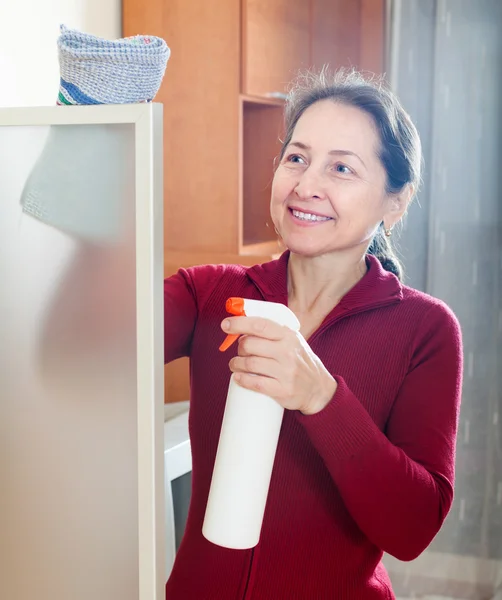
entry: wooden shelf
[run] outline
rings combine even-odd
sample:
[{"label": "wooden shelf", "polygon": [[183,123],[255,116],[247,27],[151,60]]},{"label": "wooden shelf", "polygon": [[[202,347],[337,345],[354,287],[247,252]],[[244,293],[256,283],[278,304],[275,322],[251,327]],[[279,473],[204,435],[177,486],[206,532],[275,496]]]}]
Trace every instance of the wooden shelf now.
[{"label": "wooden shelf", "polygon": [[270,106],[279,106],[283,107],[285,103],[285,99],[281,98],[277,98],[272,96],[263,96],[255,95],[241,94],[240,97],[243,103],[247,103],[254,104]]},{"label": "wooden shelf", "polygon": [[274,162],[280,154],[281,145],[280,140],[283,133],[283,102],[248,102],[243,98],[241,109],[241,206],[241,233],[240,248],[252,245],[275,242],[276,236],[273,224],[270,217],[270,205],[271,187],[274,171]]}]

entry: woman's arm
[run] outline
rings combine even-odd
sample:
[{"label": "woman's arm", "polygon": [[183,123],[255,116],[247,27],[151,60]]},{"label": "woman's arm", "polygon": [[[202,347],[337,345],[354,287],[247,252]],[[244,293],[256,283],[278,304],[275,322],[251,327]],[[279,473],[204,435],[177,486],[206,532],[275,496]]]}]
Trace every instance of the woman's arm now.
[{"label": "woman's arm", "polygon": [[189,356],[191,351],[192,338],[198,314],[197,300],[194,285],[189,271],[181,268],[177,273],[164,280],[164,360],[166,364],[178,358]]},{"label": "woman's arm", "polygon": [[367,412],[342,379],[337,377],[338,385],[333,399],[321,412],[308,416],[297,414],[327,466],[351,515],[368,538],[382,550],[402,560],[413,560],[428,546],[439,530],[452,504],[453,496],[455,449],[462,380],[462,349],[460,329],[455,318],[449,310],[434,304],[423,320],[423,341],[416,350],[411,367],[395,401],[385,434],[380,431]]}]

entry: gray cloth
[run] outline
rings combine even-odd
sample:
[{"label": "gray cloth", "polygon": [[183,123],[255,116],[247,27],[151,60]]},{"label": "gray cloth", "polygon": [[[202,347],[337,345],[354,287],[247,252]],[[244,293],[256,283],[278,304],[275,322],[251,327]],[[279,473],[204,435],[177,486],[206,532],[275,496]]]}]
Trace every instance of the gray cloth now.
[{"label": "gray cloth", "polygon": [[134,164],[128,126],[106,125],[51,126],[46,144],[28,179],[21,196],[21,205],[25,213],[69,234],[96,243],[116,240],[124,226],[121,202],[126,193],[126,170]]}]

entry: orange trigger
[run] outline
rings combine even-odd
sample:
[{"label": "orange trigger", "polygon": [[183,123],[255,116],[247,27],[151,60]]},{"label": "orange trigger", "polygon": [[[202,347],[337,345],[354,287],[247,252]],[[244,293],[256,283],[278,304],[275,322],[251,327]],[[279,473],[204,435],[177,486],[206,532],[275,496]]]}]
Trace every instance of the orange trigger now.
[{"label": "orange trigger", "polygon": [[240,337],[239,334],[229,334],[225,339],[221,345],[220,344],[219,350],[222,352],[226,351],[236,340]]}]

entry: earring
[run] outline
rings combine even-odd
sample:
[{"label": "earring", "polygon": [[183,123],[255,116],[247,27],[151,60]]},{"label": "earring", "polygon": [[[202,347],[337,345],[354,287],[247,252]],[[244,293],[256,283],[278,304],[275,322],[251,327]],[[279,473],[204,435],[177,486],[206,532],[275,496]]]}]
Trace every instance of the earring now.
[{"label": "earring", "polygon": [[386,228],[384,226],[384,232],[386,237],[391,237],[392,233],[392,227]]}]

